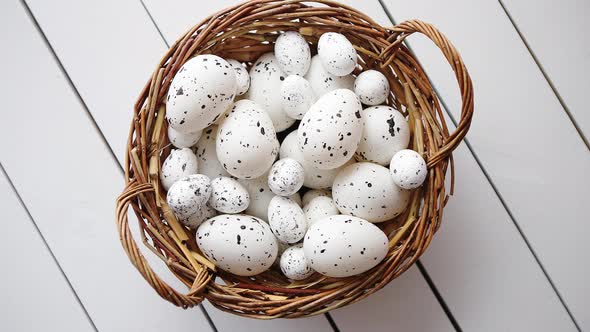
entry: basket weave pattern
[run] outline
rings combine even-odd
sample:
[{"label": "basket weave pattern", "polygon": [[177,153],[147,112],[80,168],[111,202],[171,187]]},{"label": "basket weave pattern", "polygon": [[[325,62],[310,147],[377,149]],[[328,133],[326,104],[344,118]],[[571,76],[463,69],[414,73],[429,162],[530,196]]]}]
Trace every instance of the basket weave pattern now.
[{"label": "basket weave pattern", "polygon": [[[410,267],[427,248],[440,225],[448,195],[444,180],[449,165],[451,178],[449,192],[452,193],[454,175],[452,153],[467,133],[473,113],[473,92],[471,80],[458,52],[438,30],[429,24],[415,20],[404,22],[392,28],[384,28],[357,10],[331,1],[317,1],[313,4],[297,0],[258,0],[241,4],[221,11],[200,22],[177,41],[162,58],[135,105],[133,121],[129,133],[125,166],[126,189],[117,200],[116,215],[121,242],[131,261],[149,284],[165,299],[184,308],[195,306],[206,298],[218,308],[244,316],[265,319],[282,317],[292,318],[319,314],[361,300],[383,287]],[[288,30],[297,30],[314,46],[323,32],[334,31],[344,34],[357,49],[360,67],[378,69],[387,76],[392,90],[387,103],[407,116],[412,134],[410,148],[422,154],[427,162],[429,174],[423,186],[413,191],[410,203],[405,213],[388,222],[378,224],[389,236],[389,251],[385,259],[374,268],[360,275],[346,278],[330,278],[316,274],[304,281],[294,282],[288,280],[279,272],[272,269],[254,277],[240,277],[219,270],[200,253],[192,232],[181,225],[168,207],[159,179],[161,163],[171,151],[166,132],[165,97],[172,79],[181,66],[192,56],[209,53],[246,62],[249,66],[263,53],[272,51],[278,33]],[[462,99],[461,117],[455,132],[449,133],[437,98],[427,76],[414,56],[402,42],[413,33],[421,33],[433,41],[440,49],[455,73]],[[155,274],[140,251],[129,227],[128,212],[130,206],[138,220],[142,242],[167,265],[172,273],[190,289],[186,294],[172,288]]]}]

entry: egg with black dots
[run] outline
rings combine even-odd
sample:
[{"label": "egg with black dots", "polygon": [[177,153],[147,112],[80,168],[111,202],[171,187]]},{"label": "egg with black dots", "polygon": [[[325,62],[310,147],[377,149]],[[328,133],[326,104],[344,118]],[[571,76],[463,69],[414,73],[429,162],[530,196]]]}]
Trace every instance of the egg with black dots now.
[{"label": "egg with black dots", "polygon": [[269,223],[272,231],[277,238],[279,240],[286,243],[295,243],[303,238],[307,230],[307,224],[305,216],[300,206],[295,202],[287,197],[276,196],[269,202],[268,211]]},{"label": "egg with black dots", "polygon": [[211,179],[222,176],[229,176],[229,174],[223,167],[217,158],[216,147],[216,141],[218,126],[214,125],[203,130],[203,134],[197,143],[191,148],[197,157],[199,173],[207,176]]},{"label": "egg with black dots", "polygon": [[248,90],[250,86],[250,77],[248,72],[246,68],[243,64],[238,61],[234,59],[227,59],[227,61],[234,70],[236,77],[236,84],[237,86],[236,91],[236,95],[239,96],[245,94]]},{"label": "egg with black dots", "polygon": [[398,152],[392,157],[390,165],[390,171],[393,181],[400,187],[406,189],[414,189],[420,187],[425,180],[428,172],[426,163],[422,156],[417,152],[409,149],[405,149]]},{"label": "egg with black dots", "polygon": [[205,203],[206,205],[211,193],[210,179],[204,175],[198,174],[194,174],[183,178],[175,182],[168,191],[166,196],[167,204],[179,219],[185,219],[198,212]]},{"label": "egg with black dots", "polygon": [[316,97],[312,87],[306,79],[297,75],[291,75],[286,78],[281,87],[282,105],[284,111],[290,118],[301,120],[305,114],[314,103],[316,101]]},{"label": "egg with black dots", "polygon": [[354,85],[354,90],[363,104],[368,105],[378,105],[385,102],[389,94],[390,89],[388,80],[381,72],[374,70],[366,70],[359,74],[356,79]]},{"label": "egg with black dots", "polygon": [[161,168],[160,178],[162,185],[165,190],[169,190],[173,183],[189,175],[198,174],[198,160],[190,148],[184,148],[182,149],[173,149],[164,161]]},{"label": "egg with black dots", "polygon": [[184,225],[192,229],[197,229],[199,225],[203,223],[204,221],[213,217],[217,215],[217,211],[210,206],[208,202],[207,204],[202,205],[196,213],[194,213],[187,217],[183,218],[179,218],[179,222]]},{"label": "egg with black dots", "polygon": [[333,201],[332,198],[324,196],[319,196],[314,198],[303,207],[303,211],[306,217],[308,228],[316,222],[326,217],[340,214],[339,210]]},{"label": "egg with black dots", "polygon": [[285,250],[280,259],[280,268],[283,274],[288,278],[292,280],[303,280],[311,276],[315,272],[310,265],[305,255],[302,244],[299,244],[292,246]]},{"label": "egg with black dots", "polygon": [[339,89],[345,89],[354,90],[354,86],[355,78],[351,75],[339,76],[332,74],[326,70],[319,56],[315,55],[311,60],[311,64],[307,73],[304,77],[310,84],[314,92],[316,97],[320,97],[328,92]]},{"label": "egg with black dots", "polygon": [[202,135],[203,130],[198,130],[194,132],[186,133],[182,133],[177,131],[169,125],[167,131],[169,140],[172,145],[177,148],[189,148],[196,144]]},{"label": "egg with black dots", "polygon": [[355,49],[351,42],[343,34],[332,32],[328,32],[321,35],[317,47],[318,53],[323,65],[327,71],[334,75],[343,76],[351,74],[357,65],[357,54]]},{"label": "egg with black dots", "polygon": [[287,31],[284,33],[280,34],[275,43],[274,50],[278,64],[283,71],[288,75],[297,75],[301,76],[305,75],[309,68],[311,59],[311,53],[309,45],[302,35],[295,31]]},{"label": "egg with black dots", "polygon": [[219,177],[211,180],[211,195],[209,199],[209,205],[217,211],[228,214],[238,213],[246,210],[250,202],[249,194],[246,188],[236,180],[229,177]]},{"label": "egg with black dots", "polygon": [[304,170],[301,164],[294,159],[290,158],[283,158],[274,163],[269,172],[268,179],[269,188],[277,195],[284,196],[289,196],[294,194],[303,186],[304,180]]}]

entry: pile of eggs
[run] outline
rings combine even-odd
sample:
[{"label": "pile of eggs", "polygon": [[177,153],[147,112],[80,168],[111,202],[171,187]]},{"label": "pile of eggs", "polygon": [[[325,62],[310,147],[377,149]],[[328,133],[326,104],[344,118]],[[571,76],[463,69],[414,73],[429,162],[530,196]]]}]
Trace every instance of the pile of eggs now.
[{"label": "pile of eggs", "polygon": [[253,276],[276,266],[290,280],[304,280],[316,272],[329,277],[346,277],[362,273],[376,266],[385,258],[389,247],[388,236],[375,224],[392,219],[404,212],[409,202],[411,190],[421,186],[427,174],[426,163],[419,153],[407,149],[410,139],[410,130],[406,118],[399,112],[385,103],[390,91],[387,78],[377,70],[366,70],[355,76],[353,72],[357,67],[357,53],[350,41],[342,34],[327,32],[320,37],[314,57],[309,44],[298,32],[290,31],[278,36],[273,52],[262,55],[249,69],[238,61],[208,54],[193,57],[182,66],[171,82],[166,101],[166,113],[169,139],[174,148],[161,166],[161,183],[167,194],[167,203],[181,223],[196,231],[196,242],[203,254],[220,269],[241,276]]}]

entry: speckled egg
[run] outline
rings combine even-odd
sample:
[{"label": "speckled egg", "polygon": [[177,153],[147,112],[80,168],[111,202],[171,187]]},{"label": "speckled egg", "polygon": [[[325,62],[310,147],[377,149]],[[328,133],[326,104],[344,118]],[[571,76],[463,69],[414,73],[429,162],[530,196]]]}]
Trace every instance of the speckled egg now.
[{"label": "speckled egg", "polygon": [[399,187],[394,183],[387,168],[373,163],[363,162],[359,162],[348,166],[340,171],[334,181],[332,192],[334,202],[341,213],[356,216],[365,219],[370,222],[378,223],[392,219],[404,211],[408,204],[410,196],[410,192]]},{"label": "speckled egg", "polygon": [[199,55],[190,59],[181,67],[172,80],[168,93],[167,102],[166,118],[170,126],[179,132],[190,133],[204,128],[212,124],[225,109],[232,103],[236,93],[237,86],[235,73],[227,61],[217,56],[208,54],[209,55]]},{"label": "speckled egg", "polygon": [[182,224],[192,229],[196,229],[202,222],[217,215],[217,211],[211,207],[208,203],[201,206],[197,213],[195,213],[186,218],[178,219]]},{"label": "speckled egg", "polygon": [[315,167],[321,169],[332,169],[343,165],[351,159],[357,149],[363,131],[362,108],[357,96],[352,91],[345,89],[338,89],[325,94],[314,104],[301,121],[298,131],[298,145],[306,161],[310,162]]},{"label": "speckled egg", "polygon": [[255,216],[265,221],[269,221],[268,214],[268,207],[271,200],[275,195],[270,189],[268,185],[268,173],[254,179],[237,179],[248,191],[250,196],[250,203],[245,213]]},{"label": "speckled egg", "polygon": [[314,103],[317,100],[310,84],[305,78],[295,75],[290,75],[284,80],[281,89],[283,111],[290,117],[294,119],[302,119],[304,115]]},{"label": "speckled egg", "polygon": [[303,195],[302,202],[303,206],[307,205],[313,199],[317,197],[327,197],[332,198],[332,195],[331,190],[321,189],[311,189],[313,190],[309,190]]},{"label": "speckled egg", "polygon": [[167,196],[167,202],[169,206],[179,219],[185,219],[198,212],[201,208],[208,200],[211,194],[210,179],[204,175],[198,174],[194,174],[183,178],[175,182],[168,191]]},{"label": "speckled egg", "polygon": [[289,248],[290,246],[290,244],[282,242],[281,241],[277,239],[278,247],[279,248],[277,256],[273,264],[274,265],[279,265],[280,267],[280,259],[285,250]]},{"label": "speckled egg", "polygon": [[244,65],[238,61],[234,59],[227,59],[227,61],[234,70],[236,75],[236,85],[237,83],[236,95],[241,95],[245,94],[248,90],[250,86],[250,77]]},{"label": "speckled egg", "polygon": [[396,152],[407,147],[410,139],[410,132],[408,124],[406,120],[402,114],[391,107],[387,106],[374,106],[365,109],[363,112],[364,124],[363,134],[355,154],[356,161],[368,161],[387,166]]},{"label": "speckled egg", "polygon": [[209,203],[211,207],[220,212],[228,214],[243,212],[248,207],[250,200],[249,194],[246,188],[236,180],[228,177],[219,177],[211,180],[211,195],[209,199]]},{"label": "speckled egg", "polygon": [[207,220],[200,225],[196,233],[197,245],[206,257],[222,270],[241,276],[252,276],[268,270],[272,265],[277,256],[278,244],[268,224],[258,218],[241,214],[243,215],[220,215]]},{"label": "speckled egg", "polygon": [[324,68],[318,55],[317,55],[312,58],[310,68],[308,72],[305,76],[306,80],[309,82],[316,97],[320,97],[326,93],[338,89],[348,89],[352,91],[354,88],[354,83],[355,79],[352,75],[338,76],[331,74]]},{"label": "speckled egg", "polygon": [[281,87],[283,82],[287,76],[280,68],[274,53],[266,53],[255,62],[250,71],[250,79],[251,81],[250,88],[244,97],[253,101],[259,104],[269,115],[275,128],[276,132],[280,132],[290,127],[296,121],[283,111],[282,102]]},{"label": "speckled egg", "polygon": [[328,217],[314,223],[306,234],[303,246],[305,255],[313,269],[322,274],[331,277],[345,277],[360,274],[378,265],[385,257],[388,251],[388,239],[384,232],[374,225],[367,221],[357,217],[344,215],[337,215]]},{"label": "speckled egg", "polygon": [[268,208],[269,224],[274,234],[280,241],[288,243],[295,243],[303,238],[307,229],[307,224],[305,216],[300,206],[295,202],[287,197],[275,196],[270,202]]},{"label": "speckled egg", "polygon": [[303,211],[306,217],[308,228],[316,222],[326,217],[341,214],[331,198],[323,196],[313,198],[309,203],[304,206]]},{"label": "speckled egg", "polygon": [[291,158],[283,158],[274,163],[269,172],[268,179],[269,188],[277,195],[284,196],[289,196],[295,193],[303,186],[304,178],[304,170],[300,163]]},{"label": "speckled egg", "polygon": [[366,105],[378,105],[385,102],[390,90],[388,80],[381,72],[374,70],[366,70],[358,75],[354,84],[354,90],[362,103]]},{"label": "speckled egg", "polygon": [[420,187],[426,178],[427,174],[427,168],[426,163],[422,156],[417,152],[409,149],[405,149],[396,153],[391,160],[390,167],[390,173],[395,184],[404,189],[414,189]]},{"label": "speckled egg", "polygon": [[227,114],[225,119],[219,126],[216,141],[216,151],[219,162],[228,173],[238,178],[255,178],[265,173],[272,165],[279,151],[279,143],[271,120],[267,113],[257,104],[249,100],[240,100],[234,104],[233,109]]},{"label": "speckled egg", "polygon": [[357,63],[357,54],[352,44],[344,35],[333,32],[328,32],[321,35],[317,45],[318,54],[323,64],[327,71],[334,75],[343,76],[351,74],[355,68]]},{"label": "speckled egg", "polygon": [[190,148],[184,148],[182,149],[176,149],[171,151],[169,155],[165,160],[162,166],[160,176],[161,182],[165,190],[169,190],[173,183],[186,176],[198,173],[198,166],[199,164],[197,158]]},{"label": "speckled egg", "polygon": [[275,42],[274,51],[279,66],[287,75],[304,75],[308,70],[310,65],[311,55],[309,44],[306,41],[298,32],[292,31],[287,31],[279,36]]},{"label": "speckled egg", "polygon": [[193,151],[197,158],[199,165],[199,173],[207,176],[211,179],[222,176],[229,176],[217,158],[216,149],[216,140],[218,128],[217,126],[212,126],[203,130],[203,134],[195,146],[193,146]]},{"label": "speckled egg", "polygon": [[315,271],[311,267],[308,261],[305,256],[304,250],[302,244],[298,244],[290,247],[281,255],[280,263],[280,267],[283,274],[288,278],[292,280],[302,280],[307,278],[311,276]]},{"label": "speckled egg", "polygon": [[169,140],[172,145],[177,148],[187,148],[191,147],[196,144],[202,135],[202,129],[195,132],[189,133],[182,133],[175,130],[169,126],[167,132]]},{"label": "speckled egg", "polygon": [[319,189],[331,187],[333,181],[339,169],[339,168],[323,170],[315,168],[313,165],[305,160],[302,152],[299,148],[297,141],[298,130],[295,130],[288,135],[283,141],[280,148],[280,158],[290,158],[294,159],[300,163],[304,170],[304,186],[310,188]]}]

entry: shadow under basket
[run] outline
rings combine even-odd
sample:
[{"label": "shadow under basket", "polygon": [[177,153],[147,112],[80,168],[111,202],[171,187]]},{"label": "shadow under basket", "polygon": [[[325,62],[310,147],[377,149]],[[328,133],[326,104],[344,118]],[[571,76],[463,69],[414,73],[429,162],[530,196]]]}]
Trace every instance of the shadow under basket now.
[{"label": "shadow under basket", "polygon": [[[116,215],[121,242],[132,263],[162,298],[184,308],[195,306],[206,298],[217,308],[239,315],[262,319],[303,317],[320,314],[359,301],[383,287],[410,267],[427,248],[441,223],[444,207],[448,199],[445,176],[450,165],[449,195],[453,190],[453,160],[451,154],[467,133],[473,113],[473,90],[471,80],[460,56],[452,44],[432,25],[416,20],[406,21],[392,28],[383,27],[359,11],[331,1],[283,1],[259,0],[240,4],[211,15],[191,29],[172,46],[157,65],[134,107],[134,115],[128,139],[125,167],[126,188],[117,200]],[[275,40],[282,31],[296,30],[315,46],[321,33],[332,31],[344,34],[356,48],[359,58],[359,68],[354,72],[371,68],[378,69],[388,77],[391,91],[386,103],[407,116],[411,134],[410,148],[422,154],[427,162],[428,175],[422,187],[414,190],[407,210],[395,219],[377,224],[389,237],[389,252],[380,264],[365,273],[347,278],[329,278],[316,273],[304,281],[292,282],[274,268],[254,277],[240,277],[220,270],[199,251],[192,231],[180,224],[165,202],[166,194],[160,183],[160,168],[171,149],[167,136],[164,103],[171,80],[182,65],[190,58],[199,54],[213,54],[242,61],[249,66],[262,54],[273,50]],[[422,33],[436,44],[454,71],[462,99],[461,119],[454,132],[449,134],[438,99],[426,74],[414,55],[402,42],[413,33]],[[128,214],[130,206],[138,219],[142,242],[169,267],[170,271],[189,289],[186,293],[181,293],[171,287],[156,274],[140,251],[129,227]]]}]

